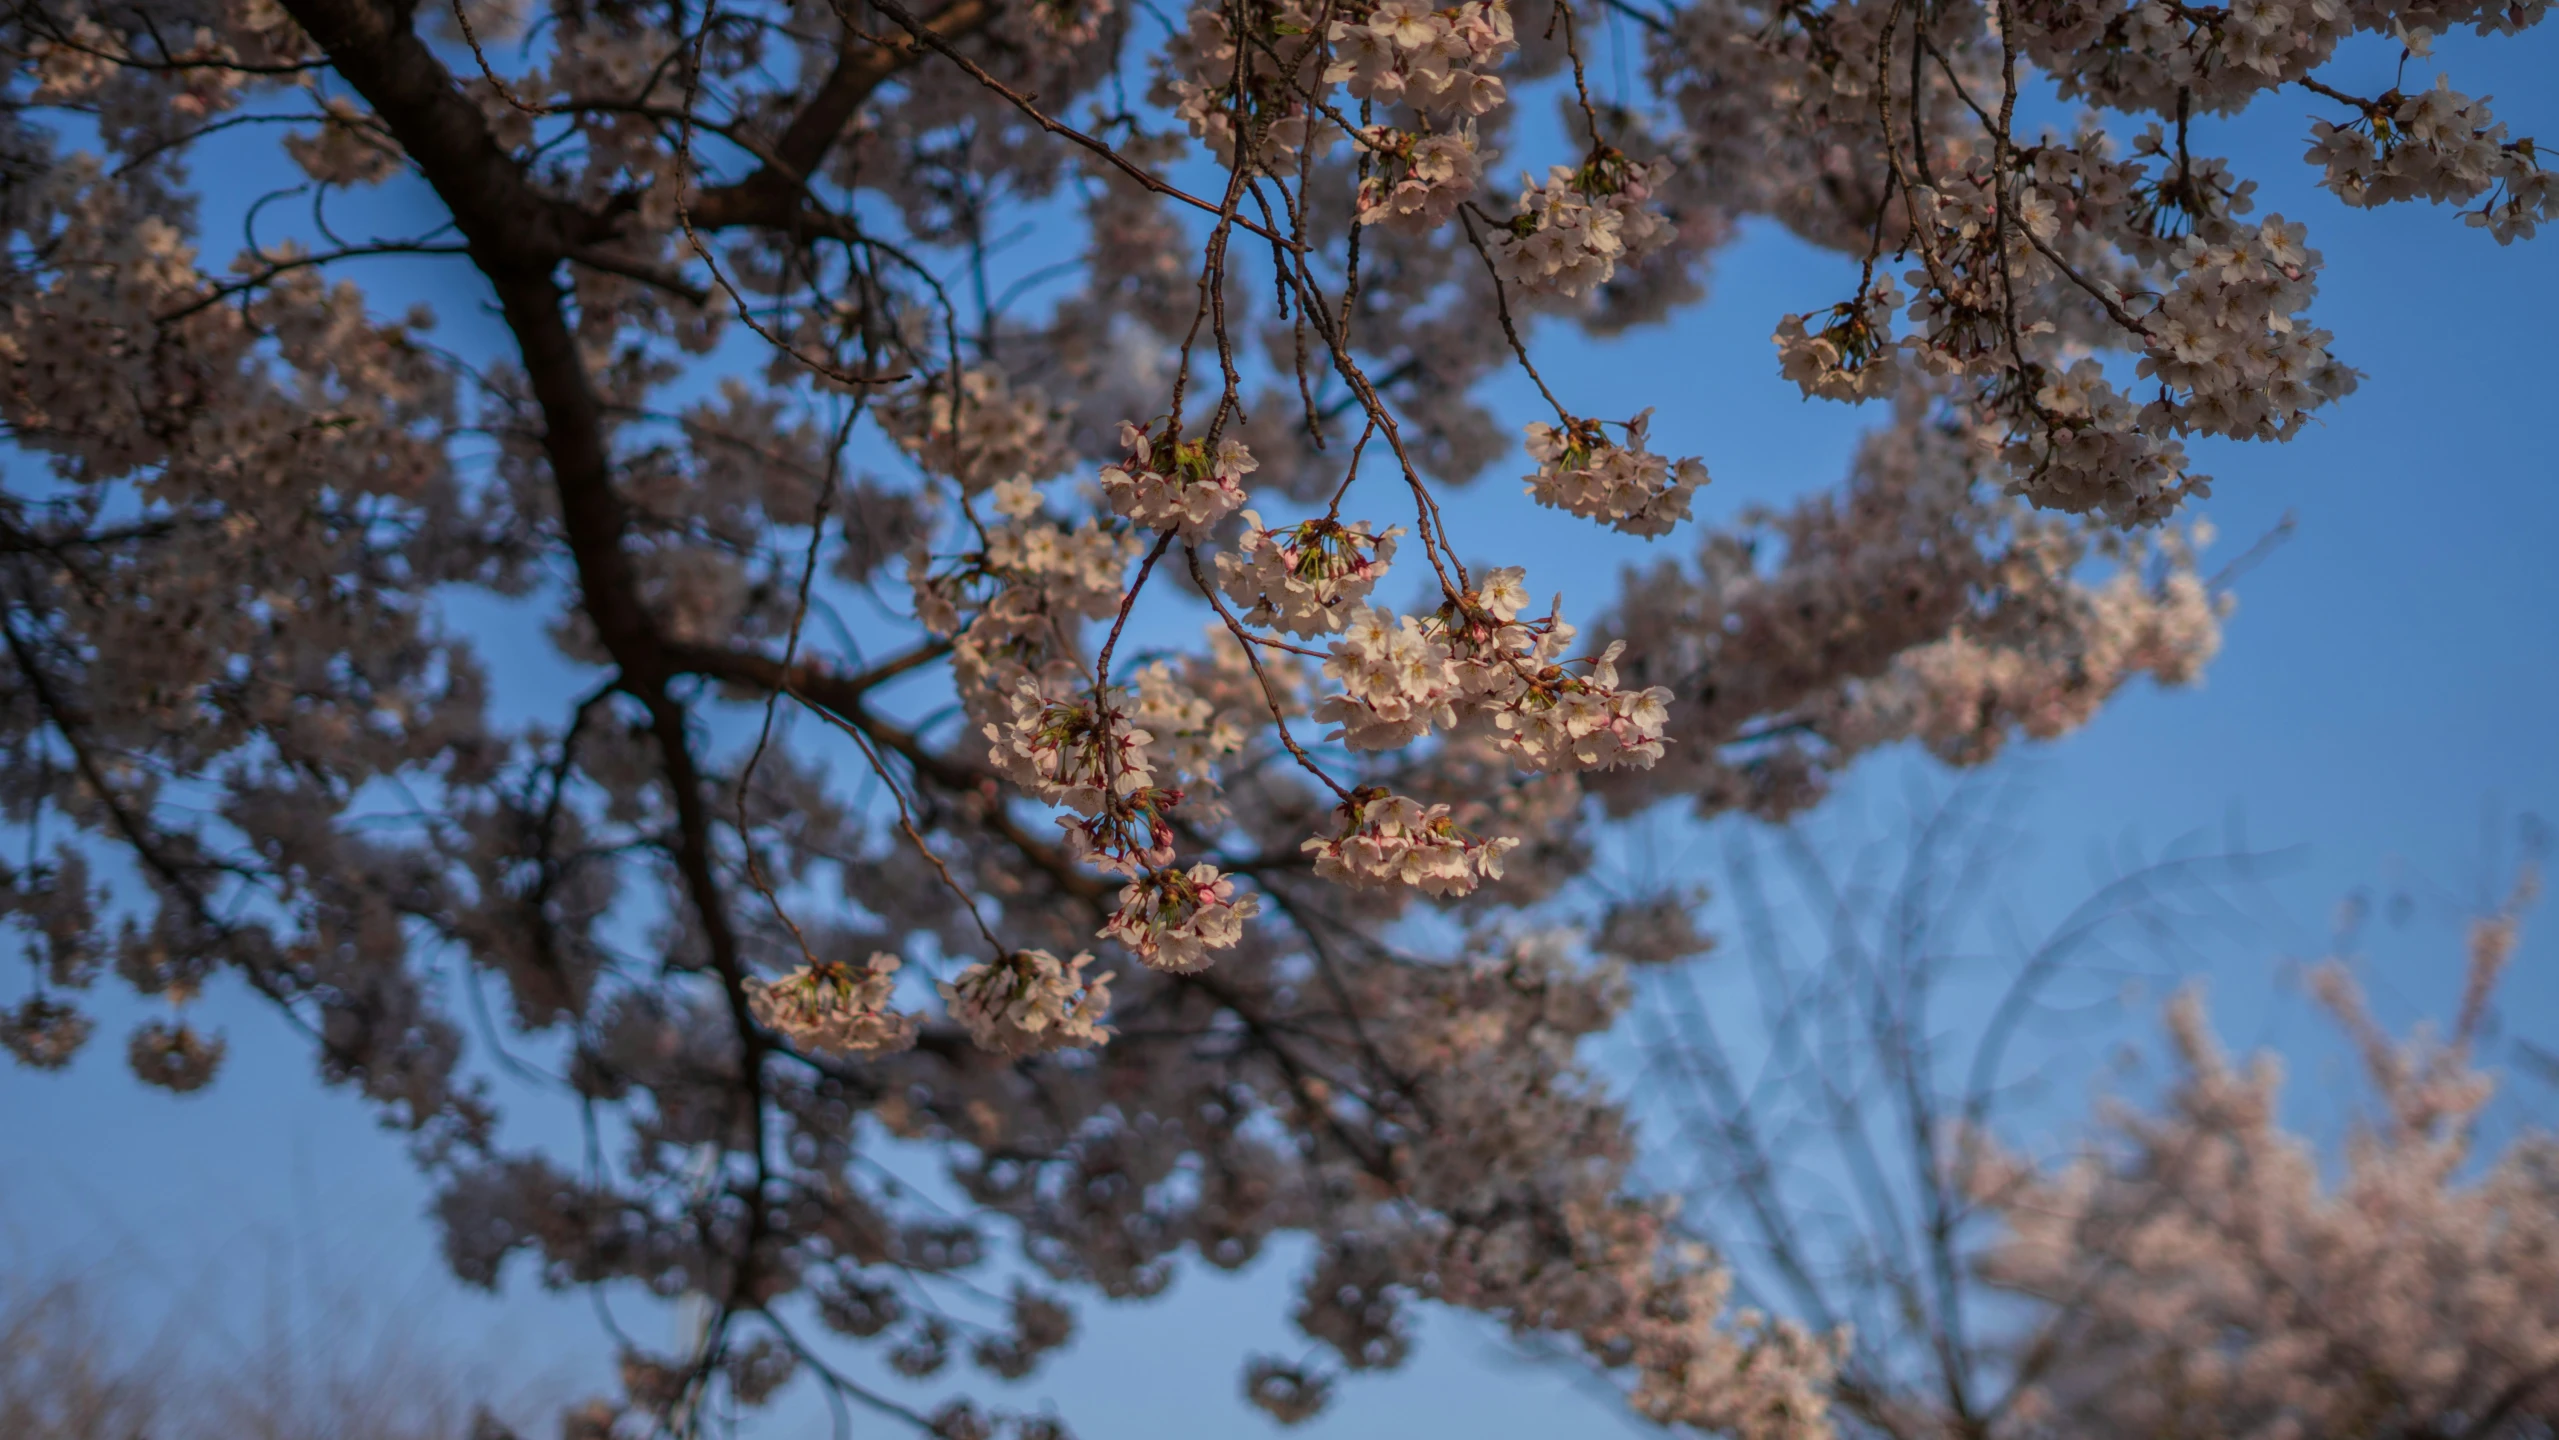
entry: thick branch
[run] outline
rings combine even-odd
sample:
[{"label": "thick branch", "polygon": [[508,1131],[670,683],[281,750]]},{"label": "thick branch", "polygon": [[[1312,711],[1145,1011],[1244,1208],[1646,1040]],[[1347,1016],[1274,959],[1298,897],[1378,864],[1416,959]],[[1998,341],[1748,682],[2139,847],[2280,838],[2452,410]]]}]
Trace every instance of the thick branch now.
[{"label": "thick branch", "polygon": [[[881,84],[914,62],[923,48],[913,36],[873,37],[847,25],[833,68],[821,86],[794,115],[762,166],[739,181],[702,190],[688,208],[695,229],[710,230],[743,227],[795,230],[801,225],[806,188],[859,110]],[[980,29],[993,15],[992,0],[954,0],[923,24],[937,39],[956,39]]]}]

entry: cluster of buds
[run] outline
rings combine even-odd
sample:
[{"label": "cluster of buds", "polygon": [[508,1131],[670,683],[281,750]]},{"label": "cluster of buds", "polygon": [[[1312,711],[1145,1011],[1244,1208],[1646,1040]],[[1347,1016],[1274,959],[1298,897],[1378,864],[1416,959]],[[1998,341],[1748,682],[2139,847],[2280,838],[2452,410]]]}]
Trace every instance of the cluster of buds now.
[{"label": "cluster of buds", "polygon": [[1474,838],[1455,824],[1448,805],[1427,806],[1377,787],[1363,787],[1336,809],[1338,829],[1331,837],[1309,838],[1300,848],[1313,855],[1318,876],[1358,888],[1413,887],[1433,896],[1452,897],[1470,894],[1481,881],[1501,878],[1503,855],[1518,844],[1516,837]]},{"label": "cluster of buds", "polygon": [[1118,688],[1069,699],[1048,699],[1036,683],[1026,680],[1012,693],[1010,720],[984,725],[983,732],[990,741],[989,760],[994,767],[1046,803],[1060,805],[1086,817],[1103,814],[1114,802],[1151,787],[1152,773],[1145,749],[1153,737],[1130,721],[1127,712],[1133,697]]},{"label": "cluster of buds", "polygon": [[896,955],[875,951],[861,968],[828,961],[805,965],[772,982],[751,977],[744,983],[753,1017],[801,1049],[840,1054],[881,1054],[905,1050],[914,1044],[917,1016],[892,1010],[889,1005],[900,961]]},{"label": "cluster of buds", "polygon": [[1013,1056],[1106,1043],[1109,1032],[1100,1024],[1109,1007],[1108,973],[1087,979],[1083,973],[1094,957],[1082,951],[1064,963],[1049,951],[1033,949],[1012,952],[992,962],[971,964],[956,979],[939,985],[949,1013],[982,1049]]},{"label": "cluster of buds", "polygon": [[1210,952],[1230,948],[1240,939],[1244,920],[1260,912],[1259,897],[1249,892],[1238,894],[1233,881],[1211,864],[1197,863],[1185,870],[1168,866],[1142,874],[1122,889],[1119,906],[1101,934],[1124,944],[1141,962],[1160,970],[1191,973],[1210,964]]},{"label": "cluster of buds", "polygon": [[1346,525],[1326,517],[1278,528],[1263,528],[1259,515],[1248,509],[1235,553],[1217,556],[1220,588],[1245,610],[1242,618],[1249,624],[1272,627],[1296,636],[1309,637],[1342,631],[1351,613],[1390,566],[1400,527],[1373,536],[1364,521]]},{"label": "cluster of buds", "polygon": [[1133,422],[1122,422],[1120,440],[1129,453],[1127,459],[1101,470],[1100,485],[1115,511],[1155,531],[1174,531],[1186,539],[1198,539],[1219,521],[1242,506],[1247,497],[1240,480],[1259,466],[1245,445],[1229,436],[1213,446],[1206,439],[1181,439],[1170,421],[1160,439]]},{"label": "cluster of buds", "polygon": [[1527,493],[1542,505],[1606,523],[1623,532],[1650,538],[1661,536],[1690,515],[1691,495],[1709,480],[1703,463],[1691,457],[1674,462],[1647,449],[1650,408],[1624,423],[1625,443],[1610,441],[1601,422],[1567,419],[1560,427],[1535,422],[1527,426],[1527,449],[1539,468],[1527,480]]},{"label": "cluster of buds", "polygon": [[1542,184],[1524,175],[1517,211],[1493,238],[1495,263],[1504,280],[1530,293],[1579,297],[1608,282],[1621,264],[1633,264],[1670,237],[1671,226],[1647,204],[1667,164],[1634,162],[1605,145],[1580,167],[1553,166]]}]

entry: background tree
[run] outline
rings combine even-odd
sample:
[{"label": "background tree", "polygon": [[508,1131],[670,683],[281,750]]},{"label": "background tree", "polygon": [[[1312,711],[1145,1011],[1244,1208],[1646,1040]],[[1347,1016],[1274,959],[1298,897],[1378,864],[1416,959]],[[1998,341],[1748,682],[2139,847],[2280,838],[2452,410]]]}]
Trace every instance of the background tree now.
[{"label": "background tree", "polygon": [[[1647,1060],[1644,1100],[1675,1133],[1686,1228],[1732,1260],[1744,1298],[1826,1327],[1853,1327],[1831,1388],[1842,1430],[1900,1440],[2061,1436],[2545,1437],[2559,1414],[2559,1205],[2545,1092],[2526,1091],[2521,1123],[2488,1121],[2496,1084],[2479,1053],[2498,1032],[2494,1000],[2538,884],[2529,861],[2508,897],[2471,921],[2447,1026],[2393,1037],[2366,1006],[2355,930],[2341,931],[2335,956],[2299,972],[2368,1083],[2334,1089],[2339,1114],[2286,1117],[2277,1059],[2233,1065],[2217,1042],[2199,990],[2177,974],[2205,950],[2248,944],[2264,857],[2192,849],[2120,871],[2047,932],[2022,940],[2004,896],[2020,844],[1995,791],[1973,786],[1922,812],[1904,838],[1858,845],[1797,828],[1732,837],[1724,859],[1736,934],[1704,960],[1684,920],[1618,928],[1643,978],[1635,1013]],[[2121,1047],[2125,995],[2167,986],[2165,1075],[2143,1084],[2139,1064],[2116,1076],[2092,1126],[2053,1123],[2050,1101],[2104,1043]],[[2516,1035],[2508,1049],[2529,1065],[2542,1051]]]},{"label": "background tree", "polygon": [[[2550,196],[2535,150],[2448,87],[2354,96],[2317,75],[2349,36],[2519,30],[2541,7],[1628,6],[1607,13],[1643,34],[1644,95],[1599,105],[1571,8],[1238,1],[1195,9],[1169,41],[1108,4],[413,8],[364,0],[13,7],[0,409],[16,447],[0,518],[7,805],[28,852],[0,881],[39,978],[0,1032],[23,1061],[64,1064],[90,1031],[75,994],[104,974],[182,1001],[219,973],[256,987],[417,1144],[458,1274],[488,1285],[522,1251],[551,1285],[634,1285],[708,1306],[690,1353],[626,1357],[623,1400],[582,1422],[690,1428],[801,1373],[949,1435],[991,1423],[968,1403],[914,1415],[831,1365],[814,1327],[880,1341],[899,1370],[1023,1372],[1071,1331],[1066,1290],[1151,1294],[1184,1251],[1236,1266],[1282,1229],[1316,1240],[1297,1321],[1349,1370],[1395,1364],[1410,1297],[1471,1307],[1580,1348],[1654,1420],[1758,1436],[1818,1432],[1838,1340],[1724,1306],[1729,1277],[1629,1181],[1629,1130],[1576,1053],[1624,1001],[1618,976],[1548,929],[1601,821],[1681,795],[1700,813],[1790,814],[1862,752],[1910,739],[1961,761],[2080,723],[2131,677],[2190,678],[2217,641],[2217,607],[2172,517],[2203,488],[2183,438],[2283,439],[2354,382],[2306,314],[2318,257],[2189,138],[2189,122],[2289,86],[2325,104],[2313,163],[2349,203],[2446,200],[2502,240],[2531,232]],[[1714,247],[1755,214],[1863,261],[1853,295],[1779,324],[1780,363],[1809,393],[1890,407],[1839,490],[1714,531],[1593,609],[1603,646],[1533,604],[1517,567],[1467,563],[1462,493],[1523,423],[1540,502],[1642,536],[1680,526],[1706,473],[1533,365],[1539,324],[1610,330],[1674,314]],[[516,597],[588,689],[538,721],[497,714],[464,598]],[[426,314],[376,315],[344,272],[385,256],[450,266],[444,293],[494,309],[493,345],[437,347]],[[462,1036],[486,1008],[491,1061],[591,1120],[583,1156],[507,1140]],[[203,270],[190,165],[304,176],[245,208],[245,249]],[[1079,285],[1035,308],[998,288],[1002,215],[1082,245]],[[136,1073],[181,1092],[208,1083],[223,1041],[173,1019],[128,1037]],[[872,1168],[900,1141],[942,1153],[970,1208],[954,1215]],[[1277,1415],[1312,1413],[1328,1374],[1257,1360],[1246,1384]],[[953,1283],[1016,1237],[1023,1285],[988,1301]],[[1516,363],[1549,410],[1493,417],[1479,382]],[[1561,162],[1508,198],[1485,177],[1501,155]],[[905,457],[889,479],[852,466],[870,434]],[[2040,129],[2054,96],[2113,111]],[[1396,559],[1420,603],[1382,610]]]}]

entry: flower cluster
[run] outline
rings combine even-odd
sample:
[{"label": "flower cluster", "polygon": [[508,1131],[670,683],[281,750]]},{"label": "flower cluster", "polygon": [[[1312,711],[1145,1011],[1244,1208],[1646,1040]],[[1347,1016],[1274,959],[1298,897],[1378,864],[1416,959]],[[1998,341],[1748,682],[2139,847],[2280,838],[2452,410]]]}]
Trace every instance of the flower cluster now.
[{"label": "flower cluster", "polygon": [[1538,771],[1648,766],[1661,755],[1670,694],[1660,686],[1631,691],[1618,688],[1614,646],[1576,675],[1562,659],[1577,630],[1554,617],[1522,620],[1527,598],[1518,567],[1490,570],[1476,589],[1420,619],[1362,607],[1333,646],[1323,672],[1343,687],[1316,708],[1316,719],[1339,724],[1341,741],[1354,749],[1394,749],[1472,717],[1489,718],[1502,753],[1517,764]]},{"label": "flower cluster", "polygon": [[2145,321],[2147,351],[2139,372],[2186,393],[2175,417],[2180,428],[2202,433],[2259,440],[2290,437],[2306,422],[2309,411],[2354,389],[2357,373],[2328,357],[2329,332],[2305,323],[2321,256],[2303,244],[2304,227],[2272,215],[2251,233],[2218,244],[2190,237],[2171,259],[2178,278]]},{"label": "flower cluster", "polygon": [[1160,439],[1132,422],[1121,424],[1121,444],[1129,453],[1125,459],[1101,469],[1099,484],[1115,511],[1152,530],[1174,532],[1186,539],[1197,539],[1246,501],[1241,479],[1259,466],[1243,442],[1228,436],[1212,446],[1206,439],[1178,439],[1169,425]]},{"label": "flower cluster", "polygon": [[840,1054],[883,1054],[908,1049],[914,1042],[918,1021],[914,1014],[898,1012],[889,1006],[901,960],[893,954],[874,952],[860,968],[830,961],[806,964],[771,982],[750,976],[745,987],[753,1017],[801,1049]]},{"label": "flower cluster", "polygon": [[1426,234],[1448,221],[1477,191],[1482,166],[1475,129],[1471,124],[1459,129],[1437,133],[1413,133],[1378,124],[1361,129],[1357,134],[1374,167],[1357,189],[1356,214],[1359,224],[1385,223],[1408,234]]},{"label": "flower cluster", "polygon": [[1501,879],[1504,855],[1519,843],[1515,837],[1476,838],[1455,825],[1448,805],[1427,805],[1380,789],[1366,787],[1335,808],[1338,825],[1333,836],[1306,839],[1301,848],[1312,855],[1318,876],[1355,887],[1412,887],[1432,896],[1451,897],[1471,893],[1481,881]]},{"label": "flower cluster", "polygon": [[1340,631],[1391,563],[1400,527],[1372,535],[1366,522],[1341,523],[1328,517],[1276,528],[1265,528],[1254,511],[1244,511],[1246,526],[1232,554],[1221,553],[1216,559],[1220,588],[1241,607],[1245,623],[1275,628],[1296,636],[1309,637]]},{"label": "flower cluster", "polygon": [[1476,702],[1490,712],[1504,752],[1529,770],[1648,768],[1662,756],[1670,693],[1660,686],[1631,691],[1619,688],[1615,662],[1624,650],[1623,642],[1613,643],[1591,663],[1587,674],[1577,676],[1554,664],[1531,673],[1511,667],[1487,667],[1491,673],[1510,679],[1497,694]]},{"label": "flower cluster", "polygon": [[1064,699],[1049,699],[1036,684],[1025,682],[1010,696],[1011,718],[1003,724],[988,723],[982,730],[990,742],[989,763],[1043,801],[1089,817],[1102,814],[1111,802],[1150,788],[1153,776],[1146,750],[1153,737],[1130,720],[1128,712],[1135,698],[1121,688]]},{"label": "flower cluster", "polygon": [[1150,762],[1185,787],[1212,785],[1218,763],[1244,749],[1253,714],[1234,707],[1222,707],[1178,678],[1168,663],[1156,660],[1133,676],[1136,699],[1130,716],[1150,737]]},{"label": "flower cluster", "polygon": [[1094,957],[1084,952],[1063,963],[1049,951],[1033,949],[1012,952],[995,961],[968,965],[955,980],[939,985],[950,1014],[981,1048],[1011,1056],[1106,1044],[1109,1032],[1101,1023],[1110,1006],[1108,973],[1087,979],[1083,973]]},{"label": "flower cluster", "polygon": [[194,1092],[211,1082],[227,1051],[227,1042],[219,1035],[205,1036],[184,1022],[151,1021],[137,1027],[128,1040],[128,1062],[132,1073],[143,1083],[181,1094]]},{"label": "flower cluster", "polygon": [[1175,839],[1170,813],[1185,800],[1184,792],[1148,784],[1105,796],[1093,809],[1074,818],[1059,817],[1057,823],[1065,834],[1067,857],[1091,865],[1132,878],[1173,862]]},{"label": "flower cluster", "polygon": [[986,548],[937,573],[921,544],[909,552],[907,565],[920,621],[933,634],[952,637],[954,677],[972,721],[981,727],[1009,716],[1009,698],[1023,683],[1066,684],[1055,672],[1065,664],[1062,652],[1076,622],[1112,615],[1122,599],[1122,577],[1141,546],[1137,537],[1088,517],[1071,529],[1046,517],[1036,489],[1015,479],[992,487],[999,519],[982,527]]},{"label": "flower cluster", "polygon": [[1210,863],[1197,863],[1184,870],[1167,866],[1139,876],[1121,890],[1120,904],[1101,933],[1120,942],[1151,968],[1175,972],[1197,971],[1210,964],[1210,952],[1233,947],[1242,935],[1243,921],[1259,912],[1259,897],[1251,893],[1237,894],[1233,881]]},{"label": "flower cluster", "polygon": [[1505,281],[1529,293],[1579,297],[1610,281],[1621,265],[1632,265],[1670,238],[1671,226],[1649,203],[1667,172],[1667,165],[1635,162],[1605,146],[1579,167],[1554,166],[1543,183],[1525,175],[1516,213],[1493,238],[1495,263]]},{"label": "flower cluster", "polygon": [[2018,428],[2004,452],[2021,490],[2041,506],[2071,512],[2100,511],[2129,524],[2162,518],[2189,494],[2208,493],[2206,480],[2188,472],[2183,444],[2145,424],[2146,414],[2106,376],[2102,362],[2084,357],[2063,370],[2046,371],[2034,396],[2037,426]]},{"label": "flower cluster", "polygon": [[1890,278],[1880,276],[1855,300],[1833,306],[1818,330],[1807,329],[1811,315],[1782,316],[1773,337],[1784,378],[1797,384],[1806,396],[1854,402],[1887,393],[1897,376],[1891,321],[1900,299]]},{"label": "flower cluster", "polygon": [[1505,100],[1504,82],[1490,71],[1518,47],[1507,0],[1469,0],[1448,10],[1435,10],[1424,0],[1381,0],[1362,15],[1357,4],[1342,6],[1326,32],[1336,57],[1323,73],[1327,83],[1343,83],[1354,97],[1387,105],[1400,104],[1429,119],[1482,117],[1497,109]]},{"label": "flower cluster", "polygon": [[1689,516],[1692,494],[1709,480],[1703,463],[1691,457],[1674,462],[1647,449],[1650,408],[1624,423],[1625,442],[1611,442],[1599,422],[1567,420],[1560,427],[1535,421],[1526,427],[1528,451],[1539,467],[1526,481],[1527,493],[1542,505],[1603,522],[1623,532],[1650,538],[1664,535]]},{"label": "flower cluster", "polygon": [[2436,86],[2407,95],[2394,89],[2368,104],[2361,115],[2343,124],[2322,120],[2313,123],[2313,144],[2306,158],[2323,169],[2322,185],[2352,206],[2367,207],[2413,199],[2468,202],[2488,194],[2490,200],[2464,216],[2471,225],[2488,228],[2500,244],[2531,237],[2559,197],[2559,181],[2541,164],[2533,143],[2507,141],[2505,125],[2494,120],[2485,101],[2452,90],[2446,77],[2438,76]]},{"label": "flower cluster", "polygon": [[[2051,1357],[2022,1398],[2047,1417],[2047,1434],[2166,1434],[2208,1415],[2219,1433],[2242,1435],[2438,1434],[2533,1435],[2546,1427],[2559,1360],[2559,1143],[2536,1126],[2492,1158],[2480,1155],[2481,1113],[2496,1088],[2471,1060],[2484,1004],[2517,939],[2515,902],[2473,924],[2463,1004],[2447,1034],[2398,1038],[2380,1028],[2341,962],[2312,971],[2313,990],[2361,1054],[2373,1104],[2332,1168],[2306,1137],[2283,1126],[2279,1069],[2269,1057],[2241,1066],[2220,1050],[2197,994],[2182,991],[2167,1011],[2176,1073],[2156,1106],[2109,1105],[2098,1143],[2064,1166],[2041,1169],[1983,1139],[1967,1166],[1972,1193],[2005,1228],[1981,1262],[1989,1283],[2027,1298],[2041,1321],[2027,1342]],[[2498,1404],[2512,1404],[2511,1423],[2480,1423]]]},{"label": "flower cluster", "polygon": [[1034,388],[1013,386],[999,371],[983,366],[928,378],[893,395],[877,409],[882,427],[923,469],[956,482],[964,492],[974,494],[1007,480],[1041,481],[1063,474],[1074,461],[1054,406]]},{"label": "flower cluster", "polygon": [[1450,647],[1421,619],[1363,606],[1354,612],[1323,667],[1324,674],[1343,686],[1340,693],[1327,697],[1314,711],[1318,720],[1339,724],[1341,741],[1355,750],[1392,750],[1457,721],[1453,703],[1460,683]]},{"label": "flower cluster", "polygon": [[1234,166],[1240,148],[1252,166],[1277,173],[1292,164],[1310,140],[1310,116],[1303,97],[1316,91],[1322,72],[1320,46],[1316,43],[1317,9],[1300,0],[1242,0],[1234,4],[1205,0],[1190,7],[1187,28],[1166,46],[1150,98],[1167,108],[1225,165]]},{"label": "flower cluster", "polygon": [[1618,689],[1615,663],[1624,643],[1614,643],[1576,676],[1561,659],[1577,631],[1557,618],[1523,620],[1527,599],[1520,569],[1508,567],[1489,572],[1475,591],[1442,607],[1436,623],[1457,668],[1460,713],[1488,716],[1498,736],[1499,749],[1514,762],[1533,770],[1647,768],[1662,755],[1670,692],[1658,686],[1632,691]]},{"label": "flower cluster", "polygon": [[5,1048],[22,1064],[38,1070],[58,1070],[68,1065],[92,1033],[94,1024],[77,1008],[37,995],[28,997],[12,1009],[0,1010],[0,1048]]},{"label": "flower cluster", "polygon": [[994,486],[995,509],[1004,518],[987,526],[982,570],[1003,580],[1038,589],[1044,603],[1067,615],[1098,619],[1116,609],[1125,568],[1139,551],[1138,542],[1088,517],[1072,529],[1045,518],[1039,494],[1027,482],[1012,480]]}]

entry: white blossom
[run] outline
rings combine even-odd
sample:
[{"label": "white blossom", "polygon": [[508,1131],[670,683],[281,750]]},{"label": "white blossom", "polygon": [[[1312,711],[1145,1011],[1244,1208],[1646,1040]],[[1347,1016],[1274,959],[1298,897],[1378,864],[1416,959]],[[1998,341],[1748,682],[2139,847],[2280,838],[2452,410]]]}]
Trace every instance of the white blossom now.
[{"label": "white blossom", "polygon": [[1364,11],[1358,3],[1339,6],[1327,31],[1336,58],[1323,74],[1327,83],[1344,83],[1353,96],[1386,104],[1401,104],[1426,117],[1481,117],[1498,108],[1507,98],[1503,80],[1491,72],[1517,47],[1507,0],[1470,0],[1445,10],[1434,10],[1423,0],[1381,0]]},{"label": "white blossom", "polygon": [[1378,750],[1397,748],[1430,732],[1433,726],[1454,726],[1459,673],[1449,646],[1419,619],[1361,606],[1353,611],[1322,670],[1343,689],[1318,705],[1314,718],[1340,724],[1343,742],[1355,749]]},{"label": "white blossom", "polygon": [[970,494],[1009,480],[1039,481],[1061,474],[1072,460],[1048,399],[1035,389],[1013,386],[999,371],[981,366],[926,379],[896,394],[880,411],[883,426],[924,469],[952,480]]},{"label": "white blossom", "polygon": [[1416,134],[1374,124],[1358,132],[1361,145],[1371,154],[1372,172],[1360,185],[1355,208],[1360,224],[1386,223],[1408,234],[1426,234],[1447,222],[1477,191],[1482,163],[1473,126],[1446,133]]}]

